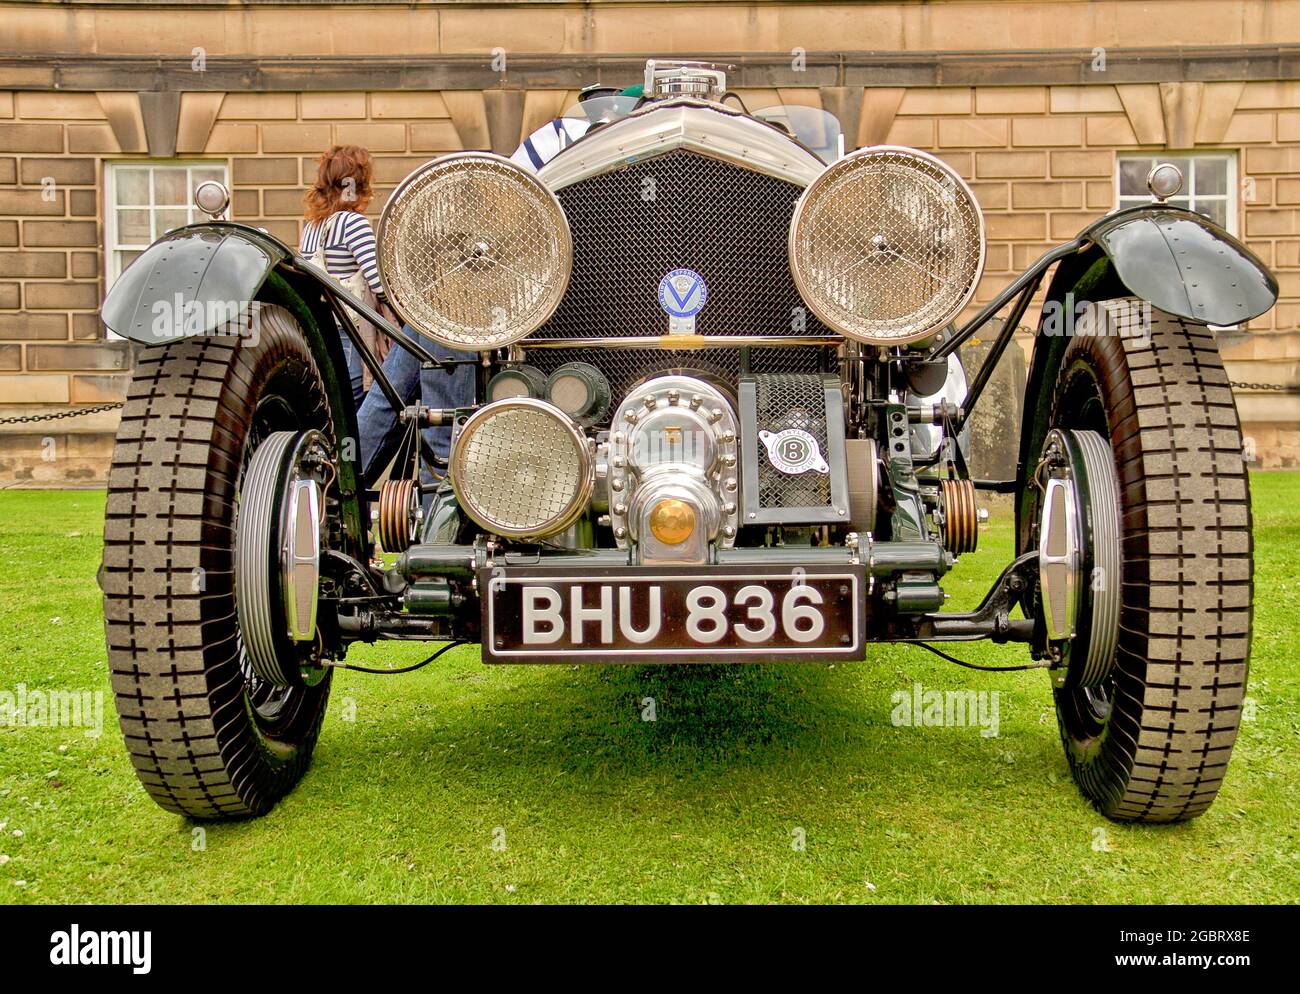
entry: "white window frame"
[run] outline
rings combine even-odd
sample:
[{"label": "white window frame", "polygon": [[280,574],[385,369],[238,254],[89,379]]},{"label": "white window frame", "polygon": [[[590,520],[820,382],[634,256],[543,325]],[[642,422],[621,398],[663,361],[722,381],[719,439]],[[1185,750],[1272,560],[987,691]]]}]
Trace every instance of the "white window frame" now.
[{"label": "white window frame", "polygon": [[[1113,181],[1117,210],[1150,202],[1150,193],[1121,195],[1120,188],[1122,162],[1141,159],[1151,160],[1153,164],[1167,158],[1181,157],[1191,159],[1190,175],[1184,177],[1184,186],[1180,194],[1189,193],[1194,210],[1197,200],[1212,201],[1226,201],[1225,226],[1228,233],[1238,237],[1239,201],[1238,179],[1239,155],[1235,150],[1214,149],[1180,150],[1171,150],[1151,153],[1121,152],[1116,154]],[[1212,158],[1225,160],[1227,164],[1225,193],[1197,195],[1195,184],[1195,158]]]},{"label": "white window frame", "polygon": [[197,209],[192,203],[185,205],[157,205],[154,201],[154,168],[187,168],[187,186],[192,192],[193,186],[191,170],[221,168],[223,175],[223,182],[229,189],[230,163],[227,158],[197,159],[125,158],[104,160],[104,214],[105,292],[121,274],[118,268],[118,252],[136,250],[139,246],[119,243],[117,235],[117,212],[119,208],[116,198],[116,175],[119,168],[146,168],[150,169],[149,204],[139,206],[152,212],[159,207],[179,209],[183,206],[190,207],[192,215]]}]

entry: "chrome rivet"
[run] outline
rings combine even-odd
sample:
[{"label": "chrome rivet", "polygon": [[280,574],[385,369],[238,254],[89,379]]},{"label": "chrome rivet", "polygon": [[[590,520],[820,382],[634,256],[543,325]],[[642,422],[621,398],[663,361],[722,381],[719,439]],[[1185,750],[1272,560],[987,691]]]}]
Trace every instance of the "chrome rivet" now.
[{"label": "chrome rivet", "polygon": [[625,412],[624,419],[630,424],[636,424],[638,420],[638,416],[636,412],[630,410]]},{"label": "chrome rivet", "polygon": [[736,505],[731,502],[723,503],[722,509],[724,514],[731,515],[736,512]]},{"label": "chrome rivet", "polygon": [[672,405],[677,405],[680,400],[680,392],[676,389],[670,389],[667,394],[668,403]]},{"label": "chrome rivet", "polygon": [[655,409],[657,405],[657,398],[652,395],[645,397],[644,406],[649,410]]},{"label": "chrome rivet", "polygon": [[614,532],[615,536],[619,539],[623,539],[627,537],[627,529],[623,527],[617,527]]},{"label": "chrome rivet", "polygon": [[713,408],[709,414],[709,421],[712,423],[716,423],[720,421],[723,415],[723,412],[721,408]]},{"label": "chrome rivet", "polygon": [[696,410],[702,405],[704,398],[698,394],[692,396],[690,403],[691,410]]},{"label": "chrome rivet", "polygon": [[620,478],[615,478],[610,481],[610,486],[613,491],[620,492],[624,489],[624,481]]},{"label": "chrome rivet", "polygon": [[737,481],[733,478],[728,478],[723,485],[725,490],[729,492],[735,492],[737,488]]},{"label": "chrome rivet", "polygon": [[722,530],[725,537],[730,538],[734,538],[736,531],[735,526],[727,525]]}]

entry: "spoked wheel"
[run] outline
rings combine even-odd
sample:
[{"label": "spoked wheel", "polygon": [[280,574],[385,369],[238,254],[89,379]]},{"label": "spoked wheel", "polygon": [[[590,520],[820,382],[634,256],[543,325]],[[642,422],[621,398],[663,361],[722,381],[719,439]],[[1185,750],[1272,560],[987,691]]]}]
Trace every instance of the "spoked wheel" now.
[{"label": "spoked wheel", "polygon": [[[1054,390],[1051,426],[1040,467],[1036,539],[1040,544],[1041,607],[1050,639],[1070,608],[1075,612],[1073,638],[1049,642],[1061,654],[1054,694],[1061,736],[1075,782],[1104,815],[1119,821],[1167,822],[1193,818],[1209,808],[1222,782],[1237,732],[1245,690],[1250,641],[1253,567],[1249,495],[1238,416],[1213,336],[1208,328],[1152,309],[1147,330],[1140,301],[1121,301],[1098,305],[1105,321],[1070,341]],[[1064,594],[1055,554],[1070,551],[1051,533],[1065,520],[1079,546],[1075,590]],[[1072,497],[1083,504],[1072,516],[1061,511]]]},{"label": "spoked wheel", "polygon": [[[292,788],[306,770],[323,720],[330,684],[315,630],[302,641],[290,626],[291,593],[315,621],[315,576],[302,575],[305,584],[288,591],[280,556],[309,562],[312,541],[318,550],[335,507],[331,474],[321,461],[332,426],[323,382],[298,324],[284,308],[263,305],[256,335],[190,339],[143,351],[132,382],[114,449],[106,511],[103,589],[111,676],[120,723],[139,778],[151,796],[167,810],[203,819],[262,814]],[[269,508],[271,492],[290,493],[301,483],[304,503],[315,488],[315,517],[293,518],[286,503]],[[302,524],[296,537],[282,531],[293,520]]]}]

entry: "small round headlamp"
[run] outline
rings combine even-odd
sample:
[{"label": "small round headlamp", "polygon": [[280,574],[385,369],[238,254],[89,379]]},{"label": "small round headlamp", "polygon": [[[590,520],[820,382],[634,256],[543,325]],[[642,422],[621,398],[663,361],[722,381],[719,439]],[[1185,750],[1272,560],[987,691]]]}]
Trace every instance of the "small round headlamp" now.
[{"label": "small round headlamp", "polygon": [[584,362],[574,362],[561,365],[547,379],[546,396],[554,404],[584,426],[594,425],[608,413],[611,400],[611,390],[607,378],[596,366]]},{"label": "small round headlamp", "polygon": [[547,381],[545,374],[535,367],[526,365],[505,367],[489,381],[487,391],[489,400],[494,401],[520,397],[545,398]]},{"label": "small round headlamp", "polygon": [[487,531],[511,538],[539,538],[564,530],[588,508],[594,485],[594,460],[591,446],[582,430],[571,418],[549,403],[520,397],[486,404],[467,419],[453,445],[450,462],[450,480],[464,513]]},{"label": "small round headlamp", "polygon": [[1163,202],[1177,195],[1182,189],[1184,180],[1182,172],[1175,164],[1167,162],[1156,163],[1149,172],[1147,178],[1147,185],[1154,198]]}]

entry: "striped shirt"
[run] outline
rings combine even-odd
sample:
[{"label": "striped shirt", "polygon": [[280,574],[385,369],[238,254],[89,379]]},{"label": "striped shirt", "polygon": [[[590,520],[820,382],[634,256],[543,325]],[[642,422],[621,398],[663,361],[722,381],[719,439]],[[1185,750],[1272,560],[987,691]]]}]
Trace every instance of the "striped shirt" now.
[{"label": "striped shirt", "polygon": [[361,270],[368,285],[380,300],[386,299],[377,269],[375,236],[369,220],[362,214],[351,211],[340,211],[338,221],[332,215],[323,222],[307,222],[303,227],[300,244],[300,254],[309,258],[319,249],[323,225],[329,225],[329,238],[325,247],[327,271],[337,279],[342,280]]},{"label": "striped shirt", "polygon": [[550,121],[534,131],[512,155],[511,160],[525,169],[536,172],[545,164],[584,135],[590,126],[589,122],[575,118],[561,118]]}]

